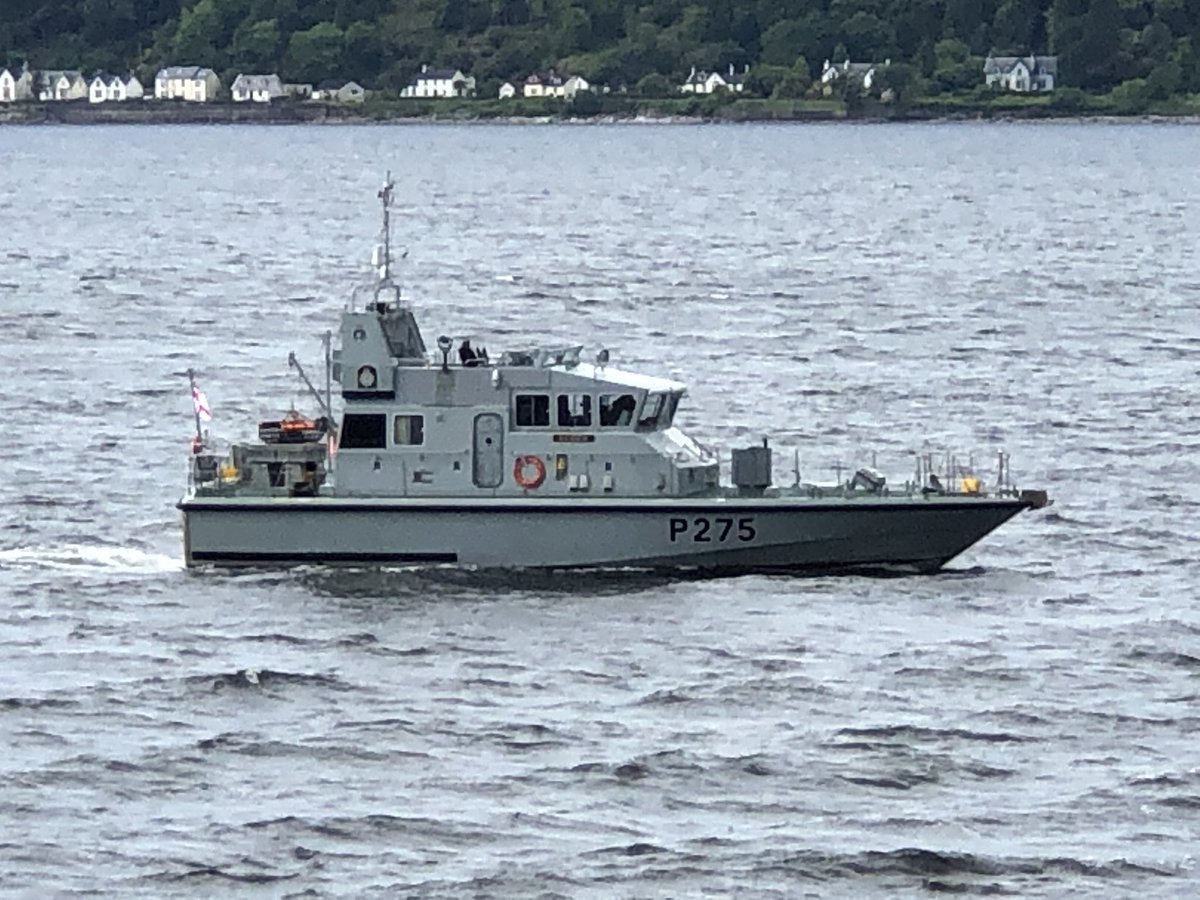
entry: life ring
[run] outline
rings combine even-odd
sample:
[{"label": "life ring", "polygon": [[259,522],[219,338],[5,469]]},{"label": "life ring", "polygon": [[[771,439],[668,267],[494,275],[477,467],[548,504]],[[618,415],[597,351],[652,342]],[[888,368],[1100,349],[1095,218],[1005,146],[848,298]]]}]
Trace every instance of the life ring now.
[{"label": "life ring", "polygon": [[[517,457],[515,462],[513,472],[514,479],[518,485],[525,489],[535,489],[541,486],[546,476],[546,468],[542,460],[536,456],[529,455]],[[528,472],[532,468],[532,475]]]}]

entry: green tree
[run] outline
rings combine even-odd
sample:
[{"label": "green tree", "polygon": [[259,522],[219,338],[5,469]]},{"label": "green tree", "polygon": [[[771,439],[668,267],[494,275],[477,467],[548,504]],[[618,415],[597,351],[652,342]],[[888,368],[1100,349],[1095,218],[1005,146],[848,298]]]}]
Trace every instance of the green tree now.
[{"label": "green tree", "polygon": [[222,20],[214,0],[201,0],[183,13],[174,37],[172,50],[176,58],[181,64],[212,64],[210,60],[216,48],[222,46]]},{"label": "green tree", "polygon": [[253,22],[246,21],[235,31],[231,47],[231,62],[233,66],[258,71],[277,68],[281,43],[277,20],[272,19]]},{"label": "green tree", "polygon": [[1124,114],[1138,114],[1146,112],[1151,101],[1150,90],[1145,79],[1131,79],[1115,87],[1109,95],[1113,108],[1117,112]]},{"label": "green tree", "polygon": [[796,59],[805,37],[805,30],[802,22],[788,19],[775,23],[762,34],[760,62],[765,65],[788,66]]},{"label": "green tree", "polygon": [[1161,62],[1152,69],[1146,79],[1148,97],[1155,100],[1164,100],[1174,95],[1179,89],[1182,82],[1182,67],[1176,59],[1168,59]]},{"label": "green tree", "polygon": [[602,110],[602,104],[600,99],[596,94],[591,91],[578,91],[571,103],[571,110],[572,114],[580,116],[591,116],[599,114]]},{"label": "green tree", "polygon": [[[870,62],[890,55],[894,39],[894,34],[889,26],[873,14],[860,10],[842,24],[842,31],[849,54],[853,61]],[[799,51],[794,48],[793,56]]]},{"label": "green tree", "polygon": [[878,68],[872,84],[872,93],[885,99],[889,98],[898,105],[905,103],[916,93],[919,82],[918,72],[913,66],[903,63],[895,63]]},{"label": "green tree", "polygon": [[344,33],[333,22],[322,22],[309,29],[293,34],[289,40],[284,69],[289,80],[314,83],[337,76],[342,54]]},{"label": "green tree", "polygon": [[811,87],[812,82],[810,77],[795,70],[787,70],[783,77],[775,84],[771,96],[776,99],[796,99],[803,98]]},{"label": "green tree", "polygon": [[657,73],[651,73],[646,75],[637,82],[635,91],[637,95],[650,98],[661,98],[679,95],[679,87],[665,76]]},{"label": "green tree", "polygon": [[374,84],[386,64],[386,45],[377,28],[366,22],[359,21],[351,24],[344,32],[341,60],[341,77],[355,80],[361,83]]}]

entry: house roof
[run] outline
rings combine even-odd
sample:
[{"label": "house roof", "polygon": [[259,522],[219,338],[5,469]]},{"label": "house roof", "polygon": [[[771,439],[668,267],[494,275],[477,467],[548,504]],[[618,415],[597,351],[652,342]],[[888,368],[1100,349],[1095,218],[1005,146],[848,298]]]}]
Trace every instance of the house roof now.
[{"label": "house roof", "polygon": [[205,67],[195,66],[173,66],[160,69],[155,78],[170,79],[206,79],[211,75],[216,74],[210,69]]},{"label": "house roof", "polygon": [[411,78],[408,85],[414,86],[422,81],[445,80],[450,80],[459,77],[467,78],[459,69],[426,67]]},{"label": "house roof", "polygon": [[996,74],[1006,74],[1012,71],[1018,63],[1023,63],[1033,71],[1038,71],[1053,75],[1057,75],[1057,56],[1038,56],[1032,55],[1020,57],[1014,56],[1005,56],[995,57],[989,55],[985,60],[983,70],[985,75]]},{"label": "house roof", "polygon": [[43,82],[56,81],[62,77],[66,77],[71,80],[84,79],[81,70],[41,70],[39,74]]},{"label": "house roof", "polygon": [[253,92],[264,92],[282,94],[283,88],[281,80],[277,74],[262,75],[258,74],[239,74],[232,85],[232,90],[243,90]]}]

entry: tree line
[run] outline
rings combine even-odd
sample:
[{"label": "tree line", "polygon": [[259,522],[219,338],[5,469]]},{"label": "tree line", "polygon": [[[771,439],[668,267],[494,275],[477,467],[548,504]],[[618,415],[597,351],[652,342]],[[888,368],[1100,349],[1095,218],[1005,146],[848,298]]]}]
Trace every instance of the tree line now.
[{"label": "tree line", "polygon": [[984,55],[1056,54],[1059,60],[1059,84],[1097,93],[1135,90],[1155,98],[1200,91],[1200,0],[708,0],[703,4],[682,0],[4,0],[8,11],[0,21],[0,54],[10,67],[28,59],[33,67],[137,72],[145,78],[166,64],[207,65],[226,77],[239,72],[277,72],[289,81],[317,82],[330,78],[353,79],[379,90],[400,90],[423,63],[460,68],[476,77],[482,93],[492,92],[500,81],[550,69],[584,76],[594,83],[645,91],[672,89],[692,70],[752,69],[757,90],[788,97],[804,90],[825,61],[893,62],[906,83],[915,78],[930,95],[978,88]]}]

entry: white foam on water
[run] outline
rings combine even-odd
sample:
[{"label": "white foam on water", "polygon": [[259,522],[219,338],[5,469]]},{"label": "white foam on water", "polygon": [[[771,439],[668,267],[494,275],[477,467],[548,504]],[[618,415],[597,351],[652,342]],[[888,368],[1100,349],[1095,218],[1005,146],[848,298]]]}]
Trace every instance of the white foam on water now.
[{"label": "white foam on water", "polygon": [[183,570],[182,558],[128,548],[100,545],[66,545],[51,547],[42,546],[13,548],[0,550],[0,568],[14,567],[55,570],[94,571],[102,573],[155,574]]}]

